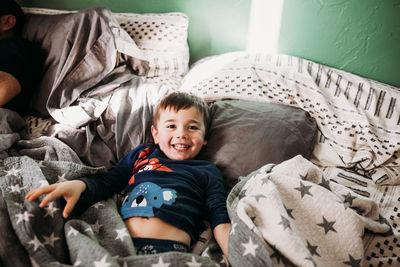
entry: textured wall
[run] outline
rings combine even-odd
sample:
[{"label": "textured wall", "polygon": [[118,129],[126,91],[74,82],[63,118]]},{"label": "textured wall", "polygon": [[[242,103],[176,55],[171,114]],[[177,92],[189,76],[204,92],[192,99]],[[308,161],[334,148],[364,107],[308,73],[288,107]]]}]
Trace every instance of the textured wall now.
[{"label": "textured wall", "polygon": [[400,0],[395,0],[285,0],[283,5],[282,20],[278,52],[302,57],[358,74],[362,76],[371,78],[400,87]]},{"label": "textured wall", "polygon": [[189,30],[189,43],[191,51],[191,61],[193,62],[205,56],[244,49],[246,44],[247,28],[249,18],[250,0],[17,0],[21,5],[29,7],[41,7],[70,10],[86,8],[92,6],[104,6],[115,12],[123,12],[142,13],[153,12],[157,13],[178,11],[186,13],[189,17],[190,21]]}]

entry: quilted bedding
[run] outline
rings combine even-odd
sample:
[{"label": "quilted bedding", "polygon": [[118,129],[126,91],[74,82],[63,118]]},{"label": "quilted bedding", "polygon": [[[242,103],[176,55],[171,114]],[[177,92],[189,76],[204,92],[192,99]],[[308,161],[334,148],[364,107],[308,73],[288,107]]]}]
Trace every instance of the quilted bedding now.
[{"label": "quilted bedding", "polygon": [[[236,99],[295,106],[308,112],[316,121],[319,129],[318,138],[311,160],[298,156],[278,164],[268,164],[238,179],[236,186],[229,193],[227,203],[232,225],[229,243],[229,265],[236,266],[385,266],[400,264],[400,234],[399,191],[400,111],[396,102],[400,95],[400,88],[395,88],[299,58],[282,55],[243,54],[239,53],[210,59],[198,64],[184,79],[181,88],[179,79],[165,79],[172,82],[149,80],[125,71],[124,63],[106,73],[102,80],[81,93],[70,92],[79,97],[65,106],[52,105],[59,116],[46,127],[46,134],[38,137],[24,134],[25,121],[12,111],[0,109],[0,230],[2,237],[0,244],[0,263],[7,266],[223,266],[227,264],[214,240],[203,233],[199,243],[195,245],[193,253],[168,253],[156,255],[138,256],[118,211],[119,197],[98,203],[79,216],[65,221],[61,215],[63,201],[57,200],[40,210],[38,202],[30,203],[23,198],[31,188],[105,170],[136,145],[150,140],[151,113],[155,103],[167,93],[176,90],[188,91],[198,94],[207,100]],[[83,121],[76,117],[75,109],[90,115]]]},{"label": "quilted bedding", "polygon": [[238,218],[233,216],[233,223],[250,228],[259,237],[237,241],[234,254],[250,258],[264,258],[266,246],[274,265],[319,266],[395,266],[400,263],[399,224],[399,193],[400,109],[397,103],[400,95],[400,89],[300,58],[284,55],[249,54],[240,52],[209,58],[198,64],[185,76],[181,90],[195,91],[205,99],[238,99],[295,106],[307,111],[315,119],[319,130],[317,142],[310,160],[297,157],[273,167],[267,165],[247,176],[232,190],[229,201],[233,201]]}]

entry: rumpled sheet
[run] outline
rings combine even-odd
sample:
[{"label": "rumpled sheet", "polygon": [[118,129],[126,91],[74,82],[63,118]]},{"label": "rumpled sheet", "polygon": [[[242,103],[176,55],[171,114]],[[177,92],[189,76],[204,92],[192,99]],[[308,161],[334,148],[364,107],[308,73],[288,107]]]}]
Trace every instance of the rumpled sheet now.
[{"label": "rumpled sheet", "polygon": [[43,116],[50,115],[58,122],[66,121],[76,127],[93,120],[104,111],[106,105],[94,97],[86,100],[85,105],[76,105],[76,102],[84,92],[95,86],[111,73],[122,58],[128,62],[130,66],[135,65],[139,70],[146,66],[144,53],[139,49],[131,38],[120,26],[110,10],[100,7],[91,7],[77,12],[53,15],[35,14],[27,14],[23,35],[27,39],[38,43],[44,55],[44,62],[42,82],[34,95],[32,103],[34,110]]}]

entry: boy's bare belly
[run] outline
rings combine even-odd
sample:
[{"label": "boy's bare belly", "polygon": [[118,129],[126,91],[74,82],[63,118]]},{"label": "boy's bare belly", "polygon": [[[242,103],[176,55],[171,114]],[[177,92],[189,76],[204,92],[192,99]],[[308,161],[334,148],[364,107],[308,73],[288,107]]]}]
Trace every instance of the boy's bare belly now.
[{"label": "boy's bare belly", "polygon": [[171,240],[178,241],[190,246],[190,237],[187,233],[182,230],[163,221],[158,218],[154,217],[130,217],[125,220],[125,223],[132,237],[146,238],[165,239]]}]

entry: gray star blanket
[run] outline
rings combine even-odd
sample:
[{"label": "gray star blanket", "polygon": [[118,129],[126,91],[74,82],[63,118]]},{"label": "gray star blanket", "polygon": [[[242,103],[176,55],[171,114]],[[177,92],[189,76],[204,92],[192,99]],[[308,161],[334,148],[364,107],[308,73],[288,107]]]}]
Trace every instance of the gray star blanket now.
[{"label": "gray star blanket", "polygon": [[[362,266],[364,262],[365,250],[363,238],[365,232],[391,234],[391,227],[388,223],[380,214],[377,202],[370,198],[364,196],[328,177],[315,165],[301,156],[297,156],[278,165],[270,164],[264,166],[245,177],[233,188],[228,200],[233,224],[230,242],[230,260],[241,260],[241,266],[252,266],[256,262],[258,266],[266,266],[271,264],[271,259],[274,266],[285,266],[289,265],[302,266]],[[270,259],[264,255],[271,255]]]},{"label": "gray star blanket", "polygon": [[[189,253],[177,253],[173,252],[156,255],[137,256],[131,238],[118,211],[116,199],[99,202],[91,207],[78,217],[67,220],[62,219],[63,202],[59,199],[50,203],[43,209],[38,207],[38,201],[32,202],[27,201],[24,197],[31,188],[87,175],[106,170],[102,168],[93,168],[80,164],[64,161],[38,161],[26,156],[21,157],[9,157],[0,161],[0,185],[2,197],[1,214],[8,214],[10,224],[8,228],[3,219],[0,223],[2,238],[1,254],[7,249],[18,247],[20,253],[17,260],[11,255],[7,258],[2,256],[2,261],[6,260],[5,264],[16,264],[15,259],[19,262],[18,266],[80,266],[216,266],[217,262],[210,258]],[[5,239],[2,233],[12,236]]]}]

